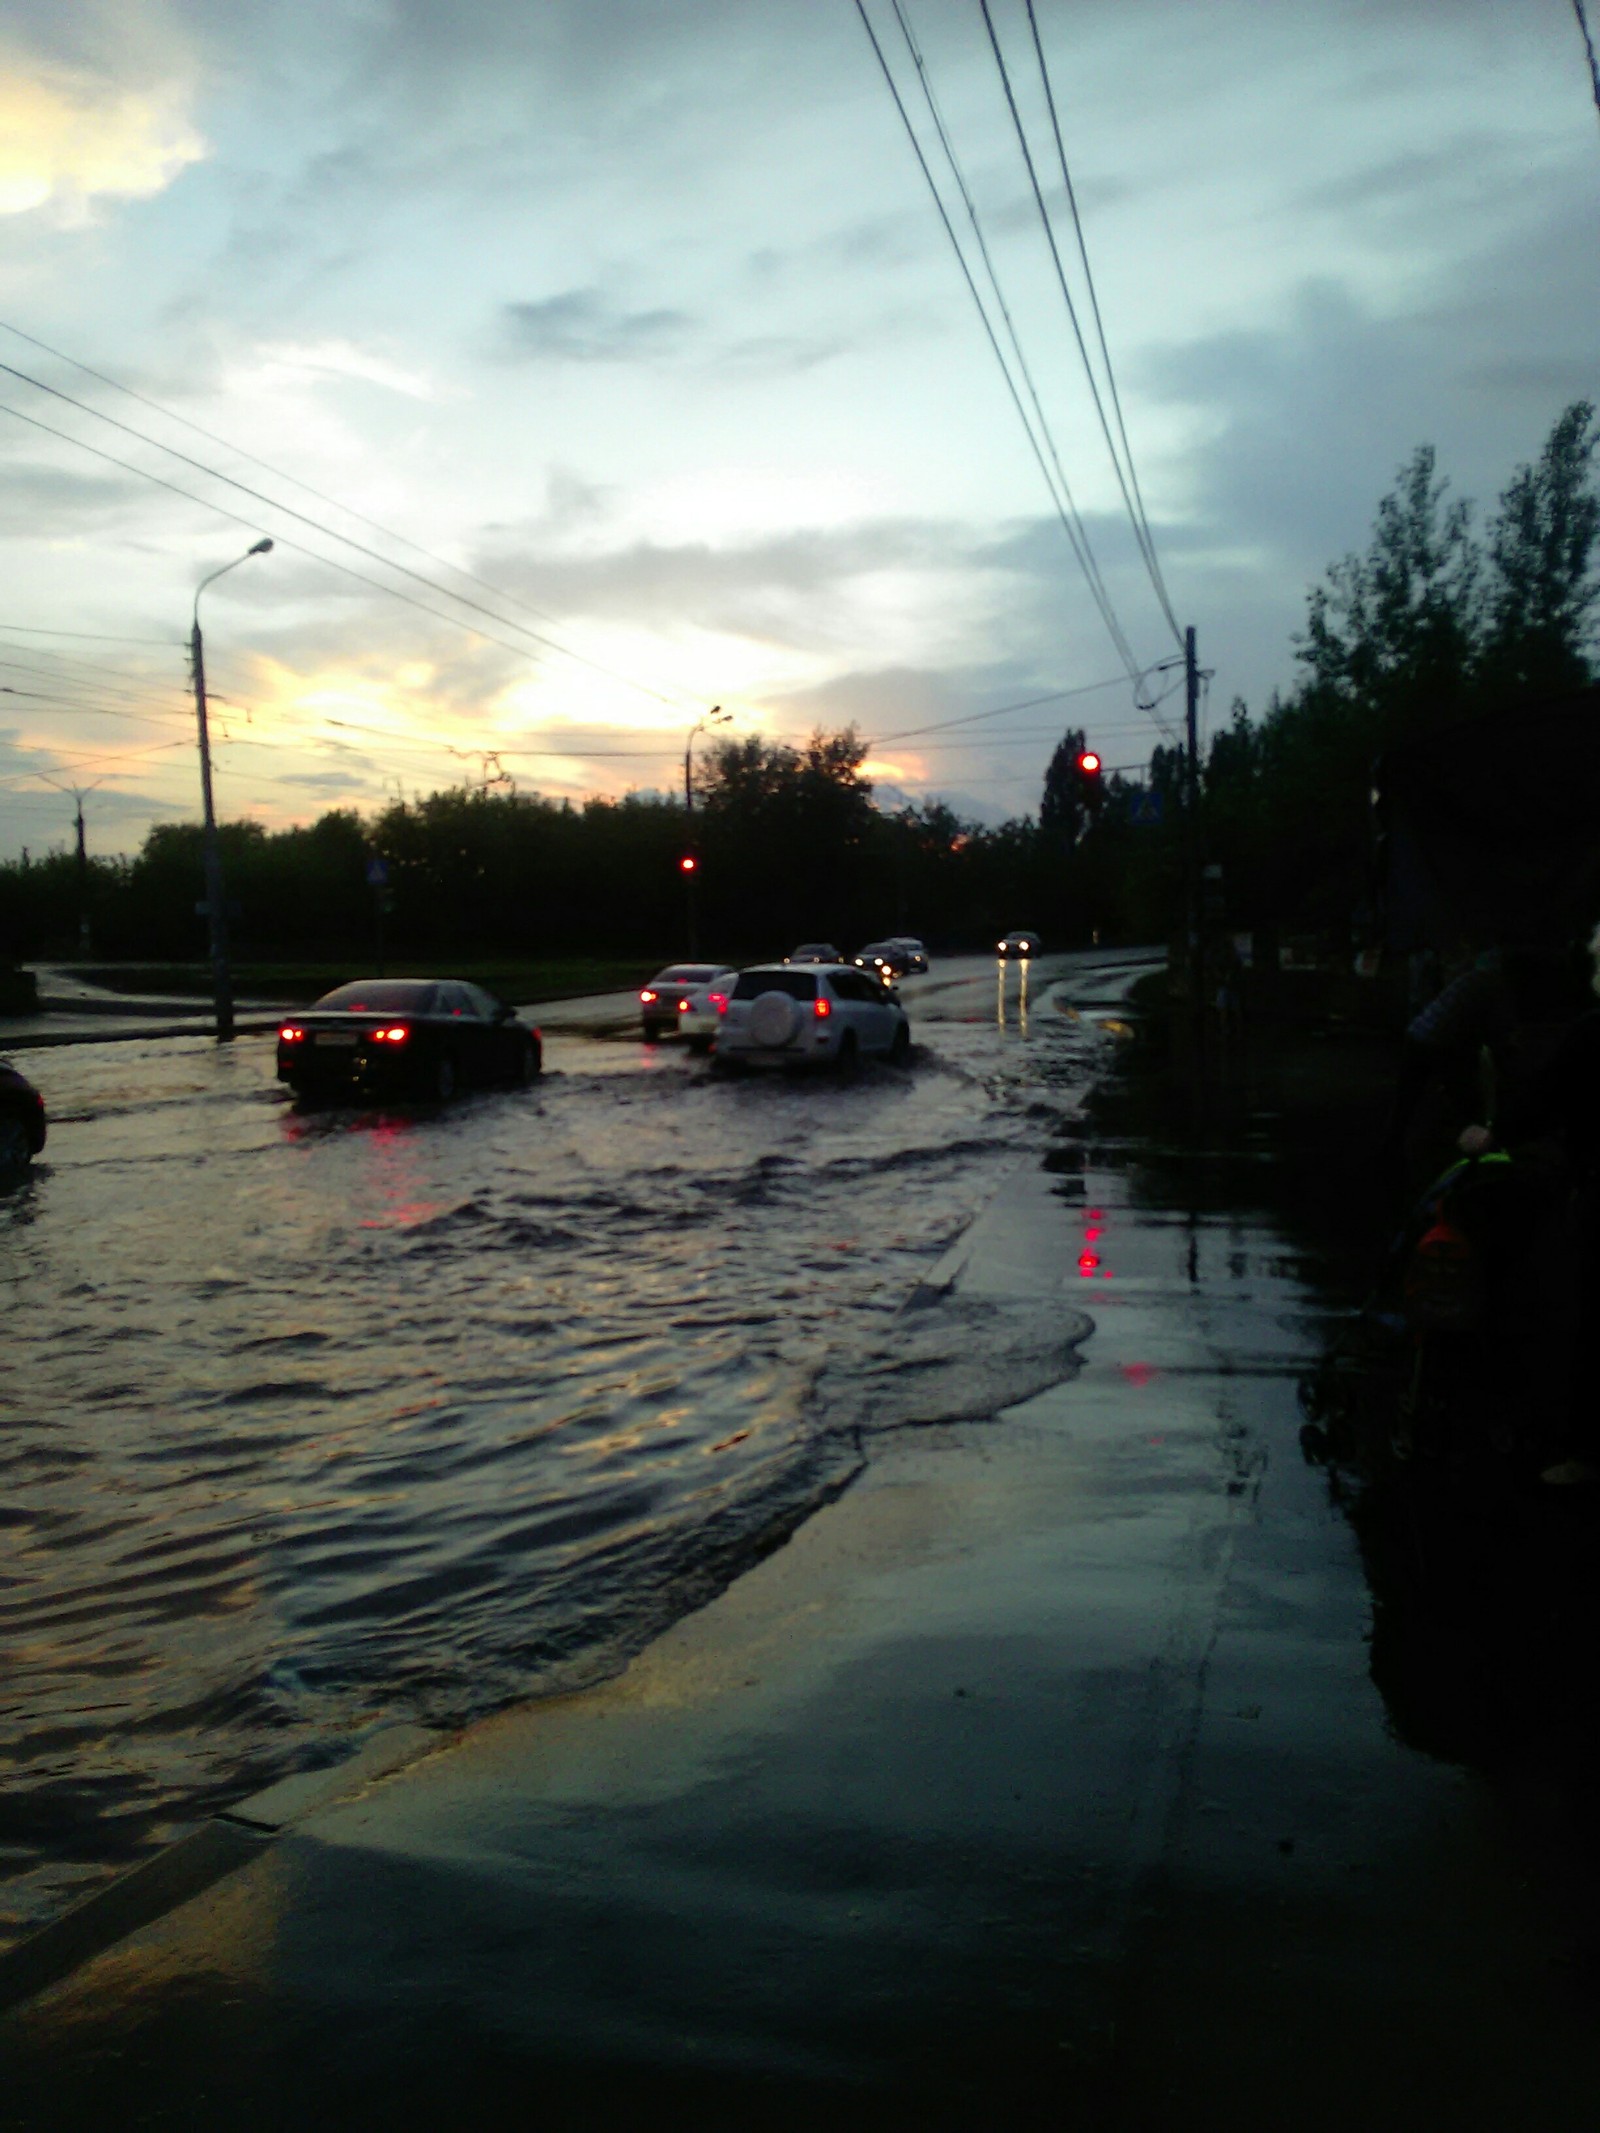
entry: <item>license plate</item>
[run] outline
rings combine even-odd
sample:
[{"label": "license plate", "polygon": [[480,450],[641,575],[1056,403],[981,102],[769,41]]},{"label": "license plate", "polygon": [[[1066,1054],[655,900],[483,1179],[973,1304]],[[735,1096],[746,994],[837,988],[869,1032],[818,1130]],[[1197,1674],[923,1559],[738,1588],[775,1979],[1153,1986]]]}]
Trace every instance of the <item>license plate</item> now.
[{"label": "license plate", "polygon": [[313,1036],[313,1043],[320,1047],[334,1047],[353,1048],[357,1042],[357,1037],[353,1034],[331,1033],[320,1033]]}]

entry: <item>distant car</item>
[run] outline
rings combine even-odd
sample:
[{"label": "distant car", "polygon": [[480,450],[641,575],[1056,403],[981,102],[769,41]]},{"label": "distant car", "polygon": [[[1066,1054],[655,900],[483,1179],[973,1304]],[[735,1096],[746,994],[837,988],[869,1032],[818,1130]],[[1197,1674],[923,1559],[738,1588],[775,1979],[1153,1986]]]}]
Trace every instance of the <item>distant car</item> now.
[{"label": "distant car", "polygon": [[904,945],[897,940],[890,939],[869,943],[860,950],[852,960],[855,966],[879,977],[882,982],[890,983],[909,972],[911,959]]},{"label": "distant car", "polygon": [[8,1064],[0,1063],[0,1178],[14,1176],[24,1169],[45,1144],[47,1129],[43,1098],[26,1077]]},{"label": "distant car", "polygon": [[873,975],[841,963],[799,969],[792,959],[784,964],[753,966],[737,975],[714,1046],[714,1064],[721,1069],[739,1066],[801,1067],[830,1065],[846,1068],[865,1056],[881,1056],[899,1064],[910,1051],[909,1021],[897,995]]},{"label": "distant car", "polygon": [[833,944],[822,942],[803,943],[783,959],[785,963],[839,964],[845,960]]},{"label": "distant car", "polygon": [[919,938],[907,936],[896,936],[894,941],[905,953],[907,958],[905,975],[916,975],[925,974],[929,967],[927,953]]},{"label": "distant car", "polygon": [[336,988],[303,1013],[286,1017],[277,1034],[277,1077],[298,1096],[407,1095],[446,1101],[461,1088],[533,1081],[542,1069],[542,1034],[521,1022],[514,1009],[474,983],[444,979],[368,979]]},{"label": "distant car", "polygon": [[997,944],[997,954],[1002,959],[1030,959],[1042,953],[1042,944],[1038,934],[1026,929],[1020,929],[1006,934]]},{"label": "distant car", "polygon": [[646,1042],[654,1042],[667,1032],[679,1029],[683,1000],[691,993],[708,987],[720,976],[732,976],[732,970],[718,963],[688,962],[667,966],[648,981],[639,994],[642,1028]]},{"label": "distant car", "polygon": [[717,971],[708,982],[685,987],[678,999],[678,1032],[690,1051],[698,1053],[709,1052],[720,1029],[722,1017],[738,974],[735,967]]}]

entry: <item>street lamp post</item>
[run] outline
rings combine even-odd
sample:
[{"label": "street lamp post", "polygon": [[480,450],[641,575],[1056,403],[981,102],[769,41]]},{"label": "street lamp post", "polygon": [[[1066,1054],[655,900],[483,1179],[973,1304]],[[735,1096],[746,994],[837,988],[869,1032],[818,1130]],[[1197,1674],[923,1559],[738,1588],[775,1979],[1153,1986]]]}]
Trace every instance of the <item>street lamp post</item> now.
[{"label": "street lamp post", "polygon": [[235,1034],[223,872],[214,808],[202,642],[199,614],[200,595],[209,585],[250,557],[272,551],[273,540],[263,537],[244,554],[203,579],[195,592],[190,646],[196,708],[204,818],[203,856],[215,1016],[215,1038],[218,1043],[231,1041]]},{"label": "street lamp post", "polygon": [[685,885],[687,936],[686,952],[691,959],[697,956],[695,880],[698,870],[693,845],[692,747],[695,737],[709,726],[726,724],[733,715],[719,706],[714,706],[690,730],[686,743],[684,761],[684,785],[686,820],[686,849],[680,863]]}]

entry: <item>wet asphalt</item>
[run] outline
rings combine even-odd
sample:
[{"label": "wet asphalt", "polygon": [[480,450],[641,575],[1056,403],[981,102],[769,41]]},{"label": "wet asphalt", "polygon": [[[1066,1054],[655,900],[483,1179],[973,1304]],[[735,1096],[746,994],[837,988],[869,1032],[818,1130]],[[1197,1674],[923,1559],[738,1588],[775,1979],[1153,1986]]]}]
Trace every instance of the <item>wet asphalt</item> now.
[{"label": "wet asphalt", "polygon": [[775,2125],[1591,2127],[1600,2083],[1592,1994],[1487,1781],[1406,1745],[1371,1675],[1372,1604],[1353,1532],[1300,1447],[1296,1381],[1328,1340],[1328,1308],[1303,1257],[1267,1216],[1195,1188],[1192,1171],[1064,1116],[903,1302],[907,1341],[929,1313],[966,1327],[973,1343],[1019,1303],[1081,1328],[1080,1369],[985,1421],[900,1422],[877,1433],[849,1484],[708,1605],[678,1621],[608,1683],[508,1711],[456,1734],[394,1737],[395,1769],[242,1804],[149,1895],[150,1920],[14,2004],[0,2025],[0,2124],[22,2126]]}]

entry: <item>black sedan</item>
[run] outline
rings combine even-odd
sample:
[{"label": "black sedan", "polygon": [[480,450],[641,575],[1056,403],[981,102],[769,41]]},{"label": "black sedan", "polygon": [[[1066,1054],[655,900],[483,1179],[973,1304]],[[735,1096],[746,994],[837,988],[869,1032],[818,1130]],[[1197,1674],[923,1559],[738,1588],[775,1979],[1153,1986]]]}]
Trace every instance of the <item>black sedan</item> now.
[{"label": "black sedan", "polygon": [[[910,974],[919,967],[919,959],[904,940],[895,938],[869,943],[852,959],[856,967],[878,976],[885,984]],[[920,969],[926,971],[927,965],[925,957],[920,960]]]},{"label": "black sedan", "polygon": [[47,1131],[44,1105],[41,1095],[21,1073],[7,1064],[0,1063],[0,1178],[20,1172],[44,1145]]},{"label": "black sedan", "polygon": [[515,1010],[473,983],[438,979],[373,979],[346,984],[327,994],[304,1013],[285,1018],[277,1039],[277,1077],[298,1096],[407,1095],[445,1101],[460,1088],[531,1081],[542,1070],[541,1032],[521,1023]]}]

